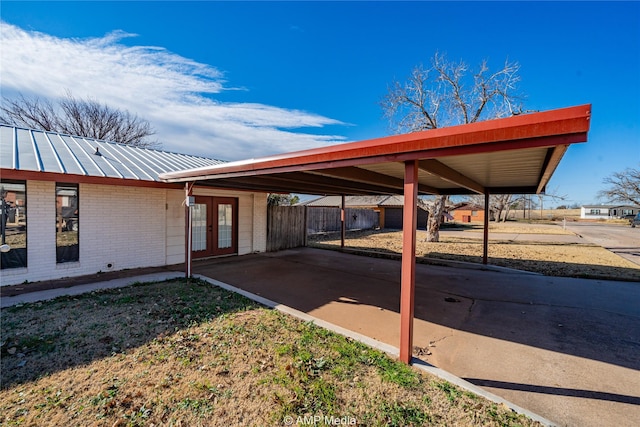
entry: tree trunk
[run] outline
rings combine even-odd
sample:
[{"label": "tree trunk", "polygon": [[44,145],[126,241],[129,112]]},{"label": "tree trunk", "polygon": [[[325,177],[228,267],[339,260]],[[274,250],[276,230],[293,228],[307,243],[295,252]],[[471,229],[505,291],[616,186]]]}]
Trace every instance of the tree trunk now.
[{"label": "tree trunk", "polygon": [[492,218],[495,222],[499,222],[504,208],[501,204],[498,205],[494,207],[495,211]]},{"label": "tree trunk", "polygon": [[502,221],[504,224],[507,220],[510,212],[510,204],[507,204],[505,211],[504,217],[503,217]]},{"label": "tree trunk", "polygon": [[432,205],[430,210],[427,222],[427,236],[425,240],[427,242],[439,242],[439,231],[447,200],[449,196],[440,196],[435,199]]}]

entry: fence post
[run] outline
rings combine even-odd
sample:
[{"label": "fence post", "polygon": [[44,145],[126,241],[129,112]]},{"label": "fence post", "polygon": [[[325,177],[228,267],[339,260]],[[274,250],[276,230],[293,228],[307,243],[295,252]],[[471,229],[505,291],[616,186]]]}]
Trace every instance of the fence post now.
[{"label": "fence post", "polygon": [[308,217],[308,206],[305,205],[304,208],[303,232],[303,246],[307,248],[308,242],[308,223],[307,225]]}]

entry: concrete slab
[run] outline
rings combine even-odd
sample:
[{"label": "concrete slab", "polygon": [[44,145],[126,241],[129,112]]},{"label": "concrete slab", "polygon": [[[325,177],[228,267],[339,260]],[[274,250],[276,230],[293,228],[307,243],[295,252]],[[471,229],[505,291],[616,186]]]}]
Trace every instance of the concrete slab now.
[{"label": "concrete slab", "polygon": [[[559,278],[526,274],[424,265],[418,265],[416,272],[416,317],[414,327],[414,344],[431,353],[424,360],[531,411],[562,425],[581,426],[607,426],[638,425],[640,421],[640,285],[636,283]],[[317,249],[306,248],[232,259],[224,261],[194,263],[194,271],[397,348],[399,338],[399,299],[400,265],[397,261],[358,256]]]}]

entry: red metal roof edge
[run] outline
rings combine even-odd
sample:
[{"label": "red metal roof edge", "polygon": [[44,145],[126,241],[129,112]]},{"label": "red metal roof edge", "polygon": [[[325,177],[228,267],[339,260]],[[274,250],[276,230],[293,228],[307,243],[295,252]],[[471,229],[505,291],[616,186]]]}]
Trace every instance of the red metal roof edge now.
[{"label": "red metal roof edge", "polygon": [[342,160],[402,154],[410,152],[435,150],[445,148],[459,148],[498,142],[565,135],[586,134],[590,126],[591,103],[577,106],[521,115],[425,131],[334,145],[254,159],[245,160],[175,172],[161,174],[158,179],[167,181],[201,177],[205,175],[213,175],[262,170],[266,169],[297,166]]}]

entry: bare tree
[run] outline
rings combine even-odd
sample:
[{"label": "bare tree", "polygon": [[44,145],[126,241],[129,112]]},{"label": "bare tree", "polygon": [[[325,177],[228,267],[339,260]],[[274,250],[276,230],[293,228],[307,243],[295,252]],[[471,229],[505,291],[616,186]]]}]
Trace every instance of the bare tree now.
[{"label": "bare tree", "polygon": [[[406,82],[393,81],[381,103],[384,115],[390,122],[395,133],[415,132],[503,117],[519,114],[523,112],[521,99],[516,93],[516,85],[520,79],[519,74],[520,65],[507,59],[501,69],[495,72],[490,72],[487,59],[482,61],[477,70],[472,72],[466,63],[448,61],[444,54],[436,53],[432,59],[430,68],[426,68],[421,65],[414,68]],[[429,216],[427,223],[427,241],[439,241],[439,230],[448,196],[439,196],[428,204]]]},{"label": "bare tree", "polygon": [[300,198],[296,195],[290,194],[283,194],[269,193],[268,196],[267,202],[269,206],[292,206],[300,202]]},{"label": "bare tree", "polygon": [[91,98],[81,99],[73,97],[71,93],[67,92],[65,97],[61,98],[56,106],[52,105],[50,101],[37,98],[30,99],[21,95],[13,100],[5,99],[0,107],[0,121],[7,124],[43,130],[52,131],[128,144],[144,148],[156,148],[160,145],[157,141],[148,139],[155,133],[148,121],[131,114],[127,111],[112,108]]},{"label": "bare tree", "polygon": [[613,202],[630,203],[636,205],[640,205],[640,169],[628,168],[621,172],[616,172],[602,180],[608,187],[598,193],[598,196]]}]

